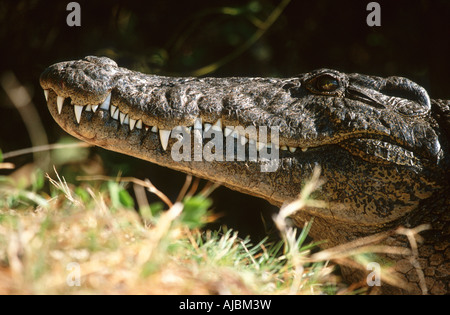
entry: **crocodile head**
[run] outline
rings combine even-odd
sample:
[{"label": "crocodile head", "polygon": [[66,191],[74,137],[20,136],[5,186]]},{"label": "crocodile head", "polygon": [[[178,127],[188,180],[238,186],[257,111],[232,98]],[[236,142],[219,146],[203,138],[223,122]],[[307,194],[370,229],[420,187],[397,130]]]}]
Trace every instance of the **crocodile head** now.
[{"label": "crocodile head", "polygon": [[[407,217],[419,209],[421,204],[448,184],[448,143],[432,113],[433,102],[422,87],[403,77],[383,78],[358,74],[345,74],[334,70],[322,69],[289,78],[176,78],[144,74],[119,67],[110,59],[89,56],[81,60],[58,63],[46,69],[40,79],[52,115],[59,125],[70,134],[94,145],[133,156],[217,182],[236,190],[263,198],[276,205],[294,200],[316,165],[321,168],[325,182],[318,193],[327,204],[327,208],[309,208],[300,212],[297,217],[302,220],[313,216],[319,218],[323,227],[314,232],[319,237],[330,237],[339,242],[358,234],[381,229]],[[194,157],[195,136],[211,130],[218,132],[223,138],[224,150],[210,159]],[[191,140],[192,149],[188,159],[174,159],[173,150],[181,138]],[[278,157],[276,167],[268,171],[262,171],[263,159],[250,159],[250,152],[273,154]],[[242,144],[246,157],[230,161],[226,158],[227,138],[237,138],[232,151]],[[267,144],[267,138],[259,133],[244,133],[235,126],[250,127],[266,127],[279,135]],[[211,140],[205,137],[196,144],[205,145]],[[176,130],[185,132],[172,138]]]}]

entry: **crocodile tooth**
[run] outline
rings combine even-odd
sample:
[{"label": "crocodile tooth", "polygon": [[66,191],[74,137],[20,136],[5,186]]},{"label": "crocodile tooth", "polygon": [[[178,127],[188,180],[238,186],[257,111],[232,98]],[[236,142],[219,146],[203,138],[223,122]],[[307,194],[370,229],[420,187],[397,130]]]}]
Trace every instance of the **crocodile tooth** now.
[{"label": "crocodile tooth", "polygon": [[130,120],[129,114],[126,114],[124,120],[123,124],[124,123],[125,124],[129,124],[129,118]]},{"label": "crocodile tooth", "polygon": [[83,111],[83,106],[78,105],[74,105],[74,110],[77,122],[80,123],[82,111]]},{"label": "crocodile tooth", "polygon": [[113,105],[111,105],[110,108],[110,112],[111,116],[115,116],[114,115],[117,109],[117,107]]},{"label": "crocodile tooth", "polygon": [[97,110],[99,106],[100,105],[92,105],[91,107],[93,112],[95,113]]},{"label": "crocodile tooth", "polygon": [[149,126],[145,125],[144,127],[146,132],[147,131],[149,130]]},{"label": "crocodile tooth", "polygon": [[240,139],[241,145],[245,145],[248,141],[248,140],[245,136],[241,136]]},{"label": "crocodile tooth", "polygon": [[62,109],[64,101],[64,97],[58,96],[57,97],[57,104],[58,114],[61,114]]},{"label": "crocodile tooth", "polygon": [[204,132],[210,131],[208,130],[213,126],[209,123],[205,123],[204,126]]},{"label": "crocodile tooth", "polygon": [[[138,129],[142,129],[142,120],[137,120],[136,124],[136,128]],[[131,127],[131,124],[130,125]]]},{"label": "crocodile tooth", "polygon": [[124,122],[124,120],[126,116],[127,115],[121,112],[119,112],[120,122],[122,125]]},{"label": "crocodile tooth", "polygon": [[289,147],[289,151],[292,153],[293,153],[298,149],[295,147]]},{"label": "crocodile tooth", "polygon": [[186,133],[190,134],[192,129],[192,126],[188,127],[185,126],[184,128],[186,132]]},{"label": "crocodile tooth", "polygon": [[48,89],[44,89],[44,93],[46,101],[48,101],[49,90]]},{"label": "crocodile tooth", "polygon": [[309,149],[305,148],[300,149],[303,151],[301,152],[305,152]]},{"label": "crocodile tooth", "polygon": [[109,110],[110,106],[111,93],[108,94],[108,95],[100,106],[100,108],[105,110]]},{"label": "crocodile tooth", "polygon": [[158,129],[157,126],[153,126],[151,130],[151,131],[156,133],[157,131],[158,133]]},{"label": "crocodile tooth", "polygon": [[91,105],[87,105],[85,109],[85,111],[92,111],[92,106]]},{"label": "crocodile tooth", "polygon": [[159,132],[161,144],[164,150],[168,149],[167,148],[169,139],[171,132],[170,130],[163,130],[162,128]]},{"label": "crocodile tooth", "polygon": [[202,125],[201,118],[196,118],[194,124],[194,129],[202,130],[200,129],[202,129]]},{"label": "crocodile tooth", "polygon": [[230,135],[233,131],[233,129],[228,128],[230,127],[225,127],[224,132],[224,134],[226,137]]},{"label": "crocodile tooth", "polygon": [[288,150],[288,147],[284,145],[279,148],[282,150]]},{"label": "crocodile tooth", "polygon": [[112,118],[116,120],[119,120],[119,112],[120,112],[118,108],[116,108],[112,114]]},{"label": "crocodile tooth", "polygon": [[129,120],[130,131],[134,129],[136,122],[136,120],[135,120],[130,117]]},{"label": "crocodile tooth", "polygon": [[212,127],[212,129],[216,131],[220,131],[221,133],[222,129],[222,122],[220,118],[216,121],[216,122]]}]

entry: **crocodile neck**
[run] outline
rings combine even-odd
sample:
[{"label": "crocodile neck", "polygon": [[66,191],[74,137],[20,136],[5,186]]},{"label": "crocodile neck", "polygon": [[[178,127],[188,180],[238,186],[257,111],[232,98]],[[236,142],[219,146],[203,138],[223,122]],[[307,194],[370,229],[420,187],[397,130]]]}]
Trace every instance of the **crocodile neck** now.
[{"label": "crocodile neck", "polygon": [[[358,237],[394,228],[400,225],[413,227],[423,223],[433,223],[431,242],[434,252],[444,253],[442,242],[449,233],[449,138],[449,101],[430,99],[425,89],[410,80],[400,77],[383,78],[358,74],[345,74],[334,70],[322,69],[289,78],[176,78],[144,74],[119,67],[110,59],[90,56],[78,61],[58,63],[45,70],[40,79],[52,115],[61,127],[74,136],[92,144],[217,182],[235,190],[263,198],[278,206],[296,199],[317,165],[325,182],[317,195],[328,204],[326,208],[307,208],[293,216],[298,222],[316,218],[311,233],[315,239],[328,239],[328,246],[340,244]],[[181,139],[190,141],[183,149],[183,155],[179,155]],[[234,157],[227,156],[227,148],[231,148]]]}]

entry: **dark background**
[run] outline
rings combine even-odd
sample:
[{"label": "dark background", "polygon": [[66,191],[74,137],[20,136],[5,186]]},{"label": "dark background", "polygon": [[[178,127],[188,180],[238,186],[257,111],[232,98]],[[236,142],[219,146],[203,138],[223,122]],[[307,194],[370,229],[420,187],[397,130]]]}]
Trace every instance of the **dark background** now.
[{"label": "dark background", "polygon": [[[0,1],[0,76],[10,70],[33,96],[32,101],[45,128],[50,143],[58,142],[65,134],[49,115],[39,83],[39,75],[47,66],[60,61],[79,59],[87,55],[106,55],[117,61],[119,65],[143,72],[178,76],[195,74],[199,68],[230,58],[207,76],[290,76],[318,68],[327,67],[346,72],[357,72],[382,76],[398,75],[407,77],[425,87],[433,98],[449,98],[450,16],[450,1],[377,1],[381,6],[381,27],[369,27],[366,23],[368,1],[308,1],[292,0],[277,19],[257,41],[247,47],[247,43],[280,4],[281,0],[201,1],[77,1],[81,6],[81,27],[69,27],[66,23],[68,1]],[[212,194],[215,210],[225,215],[218,224],[224,223],[244,234],[265,235],[265,228],[261,218],[261,213],[270,222],[271,211],[277,210],[264,201],[233,192],[225,188],[220,188]],[[93,147],[90,157],[101,155],[104,162],[104,173],[114,176],[120,170],[124,176],[149,177],[156,186],[174,200],[184,181],[185,175],[138,160]],[[20,115],[7,96],[4,90],[0,87],[0,149],[5,152],[32,146],[31,141]],[[12,159],[17,168],[33,160],[32,154]],[[71,168],[82,174],[84,168]]]}]

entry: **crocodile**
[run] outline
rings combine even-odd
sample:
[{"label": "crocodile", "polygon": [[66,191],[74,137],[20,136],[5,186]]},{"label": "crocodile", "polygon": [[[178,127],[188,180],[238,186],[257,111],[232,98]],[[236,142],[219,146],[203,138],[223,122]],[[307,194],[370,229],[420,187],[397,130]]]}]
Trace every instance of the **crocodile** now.
[{"label": "crocodile", "polygon": [[[307,207],[291,216],[297,224],[313,219],[310,235],[316,240],[327,240],[324,246],[334,246],[380,232],[393,231],[398,227],[413,227],[428,223],[430,228],[420,234],[423,239],[419,247],[417,260],[423,272],[422,285],[414,266],[407,256],[394,257],[396,271],[409,287],[384,292],[448,294],[450,278],[450,171],[450,100],[431,99],[425,89],[407,78],[394,76],[385,78],[355,73],[344,73],[329,69],[321,69],[287,78],[235,77],[220,78],[208,77],[173,77],[145,74],[119,67],[116,62],[106,57],[89,56],[80,60],[56,63],[43,71],[40,80],[50,113],[61,127],[71,135],[92,144],[216,182],[235,190],[262,198],[277,206],[281,206],[298,198],[301,188],[319,166],[324,183],[316,193],[327,207]],[[195,145],[205,145],[217,137],[214,159],[194,158]],[[174,158],[174,150],[182,139],[191,139],[192,152],[185,148],[189,158]],[[407,237],[392,233],[385,242],[389,245],[409,246]],[[240,146],[244,148],[244,158],[229,158],[220,147],[222,143],[236,152]],[[269,133],[248,133],[246,127],[264,127],[277,137],[269,137]],[[277,158],[267,159],[269,152]],[[250,152],[256,152],[256,158],[251,158]],[[216,131],[213,137],[206,133]],[[261,165],[272,166],[264,170]],[[194,140],[200,134],[200,142]]]}]

